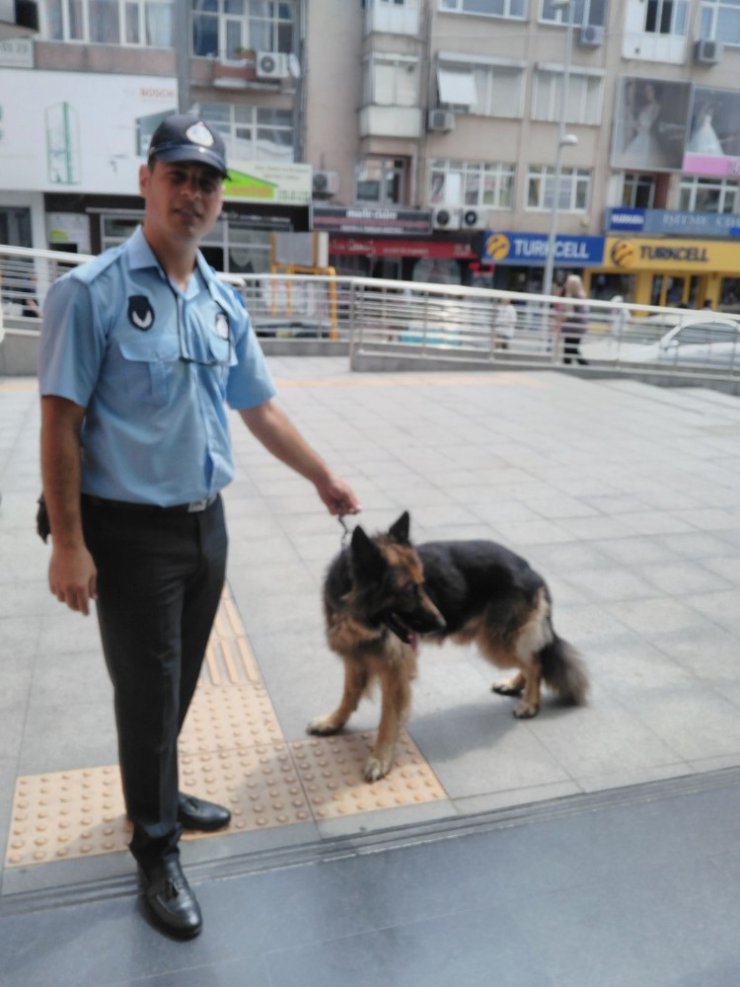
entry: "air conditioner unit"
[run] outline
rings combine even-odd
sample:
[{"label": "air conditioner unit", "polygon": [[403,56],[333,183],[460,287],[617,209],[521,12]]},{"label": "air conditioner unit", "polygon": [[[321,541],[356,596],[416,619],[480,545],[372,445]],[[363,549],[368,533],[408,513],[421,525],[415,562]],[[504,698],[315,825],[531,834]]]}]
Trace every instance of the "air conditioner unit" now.
[{"label": "air conditioner unit", "polygon": [[255,69],[256,77],[261,80],[278,80],[287,78],[290,74],[290,68],[289,55],[282,52],[257,52],[255,60]]},{"label": "air conditioner unit", "polygon": [[434,209],[433,216],[433,228],[439,230],[455,230],[460,229],[461,220],[460,209],[447,206],[441,206]]},{"label": "air conditioner unit", "polygon": [[699,40],[695,43],[694,52],[694,60],[699,63],[707,65],[711,65],[719,63],[722,57],[722,43],[714,40]]},{"label": "air conditioner unit", "polygon": [[485,211],[475,207],[466,207],[461,210],[460,221],[460,225],[462,229],[483,229],[486,225],[486,215]]},{"label": "air conditioner unit", "polygon": [[428,113],[427,127],[429,131],[436,132],[448,132],[453,130],[455,125],[455,117],[452,111],[440,109],[431,109]]},{"label": "air conditioner unit", "polygon": [[581,28],[579,36],[579,41],[582,46],[591,47],[600,47],[604,45],[605,39],[605,27],[596,25],[586,25]]},{"label": "air conditioner unit", "polygon": [[339,176],[336,171],[318,170],[313,172],[312,183],[313,194],[319,197],[328,197],[337,194],[339,190]]}]

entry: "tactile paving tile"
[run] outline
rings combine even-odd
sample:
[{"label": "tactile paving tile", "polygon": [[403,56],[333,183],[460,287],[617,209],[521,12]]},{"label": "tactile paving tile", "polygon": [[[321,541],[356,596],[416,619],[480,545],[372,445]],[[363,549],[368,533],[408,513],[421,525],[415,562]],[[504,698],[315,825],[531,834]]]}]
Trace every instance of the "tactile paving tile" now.
[{"label": "tactile paving tile", "polygon": [[274,709],[263,685],[244,684],[228,688],[206,685],[201,681],[192,702],[179,739],[180,754],[201,754],[215,751],[230,750],[281,741],[283,737]]},{"label": "tactile paving tile", "polygon": [[[184,756],[181,760],[181,786],[183,790],[227,806],[232,814],[231,824],[219,834],[250,831],[311,821],[312,815],[288,746],[282,742],[240,750],[224,751],[196,757]],[[203,838],[209,834],[192,833],[186,835],[186,839]]]},{"label": "tactile paving tile", "polygon": [[447,798],[447,794],[409,736],[404,733],[398,742],[393,767],[385,778],[368,785],[363,776],[363,768],[374,739],[374,733],[358,733],[311,739],[290,744],[291,749],[315,819],[335,818],[356,813],[423,803]]},{"label": "tactile paving tile", "polygon": [[[347,734],[286,743],[228,587],[221,601],[199,683],[179,741],[182,790],[228,806],[233,814],[230,826],[215,835],[249,831],[445,799],[447,795],[411,739],[405,734],[399,742],[394,765],[388,777],[372,784],[365,783],[362,772],[374,737],[372,733]],[[29,776],[17,779],[5,867],[14,867],[126,850],[132,832],[125,813],[117,765]],[[184,839],[202,838],[208,834],[189,833]]]},{"label": "tactile paving tile", "polygon": [[6,867],[43,863],[70,857],[90,856],[126,849],[132,830],[125,816],[119,769],[115,766],[70,771],[23,777],[17,779],[6,861]]},{"label": "tactile paving tile", "polygon": [[224,590],[214,623],[201,674],[201,682],[207,681],[216,686],[227,686],[248,682],[257,685],[261,684],[261,677],[236,606],[227,584]]},{"label": "tactile paving tile", "polygon": [[[118,766],[112,766],[18,778],[5,867],[14,867],[38,864],[66,858],[92,856],[126,850],[131,837],[131,826],[126,818]],[[278,743],[241,750],[224,751],[198,756],[183,756],[181,760],[181,787],[185,791],[227,806],[233,815],[230,826],[219,831],[219,836],[311,821],[312,814],[287,745]],[[200,839],[214,834],[190,832],[183,835],[184,840]]]}]

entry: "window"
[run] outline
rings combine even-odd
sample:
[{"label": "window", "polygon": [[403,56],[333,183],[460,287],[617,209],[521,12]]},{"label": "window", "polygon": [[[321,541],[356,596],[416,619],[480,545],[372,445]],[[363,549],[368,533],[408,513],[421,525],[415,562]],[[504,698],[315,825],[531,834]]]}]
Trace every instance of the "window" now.
[{"label": "window", "polygon": [[367,64],[368,68],[365,77],[365,105],[372,104],[386,106],[419,106],[419,62],[415,57],[388,55],[372,55]]},{"label": "window", "polygon": [[296,15],[295,0],[287,2],[274,2],[266,0],[193,0],[192,28],[193,54],[200,57],[218,57],[226,60],[239,58],[243,50],[293,52]]},{"label": "window", "polygon": [[356,202],[369,202],[381,205],[400,204],[404,201],[404,189],[406,169],[406,164],[404,158],[396,159],[371,158],[359,163],[356,170]]},{"label": "window", "polygon": [[737,182],[719,179],[693,178],[684,177],[681,181],[679,193],[679,210],[703,213],[734,213],[738,211],[738,191],[740,187]]},{"label": "window", "polygon": [[622,199],[621,206],[631,208],[654,208],[656,184],[654,175],[627,172],[624,176]]},{"label": "window", "polygon": [[[571,6],[573,11],[572,16],[574,25],[581,26],[598,26],[605,27],[607,23],[607,6],[608,0],[574,0]],[[543,22],[568,24],[568,8],[555,7],[551,0],[543,0],[541,18]]]},{"label": "window", "polygon": [[528,14],[528,0],[440,0],[439,9],[443,12],[449,12],[473,14],[498,17],[522,19],[526,18]]},{"label": "window", "polygon": [[734,45],[740,45],[740,4],[735,0],[703,0],[700,10],[699,37],[706,40],[722,39],[723,44]]},{"label": "window", "polygon": [[502,117],[518,119],[523,116],[525,65],[508,60],[483,60],[479,63],[468,56],[448,54],[441,54],[437,73],[438,91],[440,105],[477,115]]},{"label": "window", "polygon": [[173,43],[173,0],[46,0],[44,36],[52,40],[157,48],[171,48]]},{"label": "window", "polygon": [[689,0],[647,0],[645,16],[644,31],[648,33],[685,36],[687,29]]},{"label": "window", "polygon": [[222,103],[206,103],[201,105],[202,118],[223,135],[227,148],[227,159],[247,161],[271,161],[290,162],[294,161],[293,111]]},{"label": "window", "polygon": [[451,206],[479,206],[494,209],[509,209],[514,207],[515,165],[505,163],[490,163],[444,160],[433,160],[430,165],[428,202],[430,206],[443,204]]},{"label": "window", "polygon": [[[601,123],[601,114],[603,87],[603,77],[599,74],[570,70],[566,103],[566,122],[597,125]],[[542,66],[535,71],[534,80],[532,117],[539,120],[558,121],[560,117],[564,72],[561,66]]]},{"label": "window", "polygon": [[[592,171],[585,169],[562,168],[558,199],[558,209],[565,212],[576,212],[585,211],[588,205],[592,176]],[[525,207],[529,210],[552,210],[554,203],[555,168],[551,167],[530,166],[528,174],[527,203]]]}]

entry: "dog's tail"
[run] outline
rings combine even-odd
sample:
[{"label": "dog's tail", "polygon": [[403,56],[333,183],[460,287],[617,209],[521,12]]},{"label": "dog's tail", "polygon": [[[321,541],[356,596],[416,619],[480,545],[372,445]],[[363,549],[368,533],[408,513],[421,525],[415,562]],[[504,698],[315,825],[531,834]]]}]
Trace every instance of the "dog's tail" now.
[{"label": "dog's tail", "polygon": [[589,688],[589,680],[584,661],[579,652],[569,643],[553,632],[552,640],[542,648],[538,654],[545,682],[558,694],[564,703],[576,705],[585,705]]}]

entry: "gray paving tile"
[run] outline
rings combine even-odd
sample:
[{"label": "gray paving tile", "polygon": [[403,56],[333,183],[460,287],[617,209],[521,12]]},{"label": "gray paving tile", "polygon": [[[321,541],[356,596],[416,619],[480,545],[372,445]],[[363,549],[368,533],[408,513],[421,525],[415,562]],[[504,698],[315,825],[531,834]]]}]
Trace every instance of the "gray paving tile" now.
[{"label": "gray paving tile", "polygon": [[[649,767],[673,764],[683,759],[679,748],[670,743],[670,738],[660,736],[652,728],[652,723],[643,712],[644,703],[639,708],[634,700],[627,706],[602,694],[586,707],[559,711],[557,715],[539,716],[529,725],[532,732],[569,777],[576,780],[605,774],[617,768],[623,772],[637,772]],[[656,700],[655,705],[660,706],[662,697]]]},{"label": "gray paving tile", "polygon": [[[569,572],[567,579],[589,599],[595,601],[614,601],[634,599],[641,599],[653,592],[654,588],[638,573],[628,568],[614,565],[612,567],[584,568]],[[644,568],[639,571],[645,575]]]},{"label": "gray paving tile", "polygon": [[115,736],[113,705],[111,700],[110,704],[91,702],[68,703],[64,705],[35,704],[29,707],[24,725],[22,747],[19,763],[20,774],[35,774],[49,771],[53,772],[84,767],[104,766],[117,763],[117,744]]},{"label": "gray paving tile", "polygon": [[664,597],[654,597],[647,599],[604,604],[605,609],[617,619],[649,640],[668,632],[682,630],[687,631],[694,628],[709,627],[709,623],[694,610],[677,600]]},{"label": "gray paving tile", "polygon": [[699,560],[693,560],[689,562],[677,562],[642,565],[640,572],[643,577],[656,588],[671,596],[675,596],[692,593],[698,594],[728,589],[730,584],[720,576],[708,569]]},{"label": "gray paving tile", "polygon": [[689,559],[702,559],[714,557],[722,557],[727,555],[727,540],[724,532],[710,533],[702,531],[659,536],[655,539],[656,543],[681,557]]},{"label": "gray paving tile", "polygon": [[691,684],[682,688],[677,687],[660,694],[647,690],[630,701],[630,712],[639,718],[658,737],[685,760],[692,760],[725,754],[740,755],[740,718],[737,714],[737,707],[723,696],[705,689],[700,691]]},{"label": "gray paving tile", "polygon": [[704,563],[707,568],[721,576],[733,585],[740,586],[740,558],[737,554],[729,557],[707,559]]},{"label": "gray paving tile", "polygon": [[[448,987],[452,981],[476,987],[488,987],[491,982],[491,954],[496,956],[497,976],[513,987],[554,987],[555,983],[529,947],[525,938],[503,908],[485,908],[422,921],[411,919],[390,929],[381,929],[344,939],[327,941],[307,947],[286,949],[269,954],[266,959],[272,987],[291,987],[319,981],[327,987],[346,985],[348,977],[358,987],[377,987],[385,982],[399,987],[417,987],[421,983],[433,987]],[[482,955],[479,944],[485,940],[487,947]]]}]

